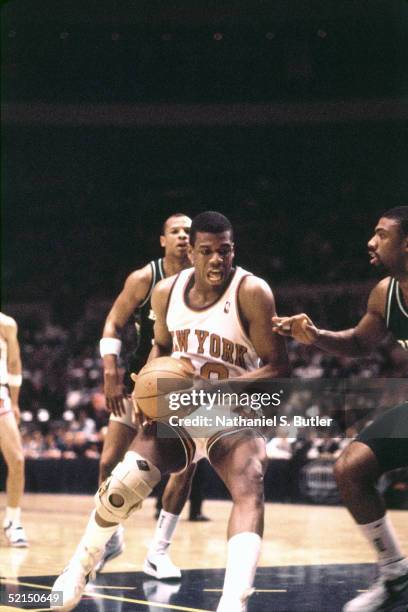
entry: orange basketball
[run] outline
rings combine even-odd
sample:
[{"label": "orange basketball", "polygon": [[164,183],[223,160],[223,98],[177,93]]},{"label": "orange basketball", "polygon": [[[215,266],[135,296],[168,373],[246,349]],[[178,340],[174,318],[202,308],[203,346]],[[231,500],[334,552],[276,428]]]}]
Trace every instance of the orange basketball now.
[{"label": "orange basketball", "polygon": [[132,395],[132,399],[134,403],[147,418],[154,419],[161,419],[175,413],[169,407],[168,394],[174,392],[179,392],[191,388],[193,382],[194,370],[189,364],[181,360],[170,357],[159,357],[148,362],[140,371],[135,381],[135,386]]}]

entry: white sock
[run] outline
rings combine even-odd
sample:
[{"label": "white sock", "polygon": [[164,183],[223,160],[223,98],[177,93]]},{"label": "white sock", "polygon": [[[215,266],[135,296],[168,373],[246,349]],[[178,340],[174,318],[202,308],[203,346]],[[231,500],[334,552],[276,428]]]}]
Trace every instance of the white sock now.
[{"label": "white sock", "polygon": [[377,553],[381,574],[387,575],[388,571],[388,566],[402,560],[404,556],[400,548],[394,529],[388,516],[387,515],[376,521],[366,524],[358,524],[360,529]]},{"label": "white sock", "polygon": [[7,506],[6,509],[5,513],[5,517],[3,521],[3,527],[4,527],[8,526],[10,522],[15,526],[20,526],[20,522],[21,508],[19,507],[11,507]]},{"label": "white sock", "polygon": [[118,525],[107,527],[102,527],[97,524],[95,518],[95,509],[91,514],[84,534],[77,548],[77,552],[81,551],[85,547],[89,549],[103,549],[110,538],[114,534],[118,527]]},{"label": "white sock", "polygon": [[164,554],[169,546],[180,515],[176,515],[162,509],[157,522],[154,536],[151,545],[150,543],[148,554]]},{"label": "white sock", "polygon": [[254,579],[261,548],[261,537],[257,534],[253,532],[244,532],[234,535],[228,542],[227,563],[223,588],[223,596],[236,598],[252,587]]}]

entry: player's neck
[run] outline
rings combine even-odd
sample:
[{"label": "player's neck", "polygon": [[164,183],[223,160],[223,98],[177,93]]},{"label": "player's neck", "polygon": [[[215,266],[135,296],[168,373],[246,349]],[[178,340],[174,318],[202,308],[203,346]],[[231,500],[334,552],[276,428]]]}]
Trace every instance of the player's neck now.
[{"label": "player's neck", "polygon": [[201,287],[199,283],[194,282],[193,286],[188,290],[187,297],[187,301],[188,305],[194,308],[198,309],[207,308],[213,305],[219,298],[225,290],[225,285],[215,288]]},{"label": "player's neck", "polygon": [[186,268],[191,267],[191,263],[187,256],[182,258],[178,258],[172,257],[166,254],[163,259],[163,267],[166,278],[167,277],[171,276],[178,273],[182,270]]}]

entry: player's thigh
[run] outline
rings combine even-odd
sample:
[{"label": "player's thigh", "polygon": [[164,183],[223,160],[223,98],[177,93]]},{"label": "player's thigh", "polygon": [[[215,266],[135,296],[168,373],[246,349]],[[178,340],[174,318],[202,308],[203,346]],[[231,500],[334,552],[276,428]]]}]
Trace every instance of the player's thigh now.
[{"label": "player's thigh", "polygon": [[21,437],[14,414],[11,412],[0,417],[0,448],[7,463],[14,462],[18,460],[22,460],[24,457]]},{"label": "player's thigh", "polygon": [[102,461],[108,463],[116,463],[122,459],[136,435],[137,430],[126,425],[119,421],[110,419],[109,422],[106,435],[104,441],[102,453]]},{"label": "player's thigh", "polygon": [[185,468],[189,462],[186,456],[186,452],[183,444],[179,437],[172,435],[170,431],[165,427],[154,422],[149,422],[140,427],[134,439],[130,445],[129,449],[149,460],[161,471],[162,475],[174,472],[178,472]]},{"label": "player's thigh", "polygon": [[244,489],[250,485],[258,486],[263,483],[263,478],[267,465],[266,445],[263,437],[250,430],[224,436],[219,439],[211,449],[209,458],[214,468],[220,476],[229,489],[238,487]]},{"label": "player's thigh", "polygon": [[368,447],[375,456],[379,469],[379,474],[395,469],[408,466],[408,402],[390,409],[386,411],[378,417],[369,425],[361,431],[354,442],[350,446],[350,450],[358,441]]}]

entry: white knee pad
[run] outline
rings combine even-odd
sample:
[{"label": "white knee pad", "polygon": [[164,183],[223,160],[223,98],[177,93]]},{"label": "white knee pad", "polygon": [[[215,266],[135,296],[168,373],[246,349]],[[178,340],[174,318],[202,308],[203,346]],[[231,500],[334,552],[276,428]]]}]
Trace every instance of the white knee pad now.
[{"label": "white knee pad", "polygon": [[[103,482],[95,496],[96,510],[99,516],[106,521],[114,523],[120,522],[124,520],[135,510],[141,507],[143,500],[148,497],[153,488],[161,479],[161,473],[153,464],[136,453],[132,451],[128,451],[123,460],[114,469],[110,477]],[[112,497],[115,496],[120,503],[115,505],[112,504]]]}]

